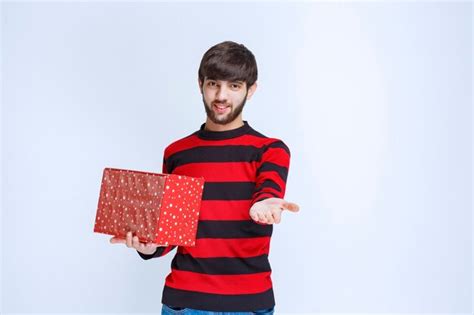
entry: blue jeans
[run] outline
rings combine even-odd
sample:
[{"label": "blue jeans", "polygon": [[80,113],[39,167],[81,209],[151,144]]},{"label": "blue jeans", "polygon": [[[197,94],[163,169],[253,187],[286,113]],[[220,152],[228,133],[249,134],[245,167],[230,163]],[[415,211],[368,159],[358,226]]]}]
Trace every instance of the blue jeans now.
[{"label": "blue jeans", "polygon": [[172,308],[164,303],[162,306],[162,310],[161,314],[164,315],[273,315],[274,311],[274,308],[252,311],[254,312],[221,312],[207,311],[188,308]]}]

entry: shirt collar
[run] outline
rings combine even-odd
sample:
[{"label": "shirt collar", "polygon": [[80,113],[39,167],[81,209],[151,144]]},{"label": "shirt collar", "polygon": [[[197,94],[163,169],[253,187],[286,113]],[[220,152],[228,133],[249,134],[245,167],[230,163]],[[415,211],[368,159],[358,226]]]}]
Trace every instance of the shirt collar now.
[{"label": "shirt collar", "polygon": [[238,137],[243,135],[247,133],[251,130],[251,128],[247,121],[244,120],[243,123],[245,124],[240,127],[234,129],[223,131],[214,131],[206,130],[205,127],[205,123],[202,124],[199,131],[198,130],[197,136],[202,139],[219,140],[228,139]]}]

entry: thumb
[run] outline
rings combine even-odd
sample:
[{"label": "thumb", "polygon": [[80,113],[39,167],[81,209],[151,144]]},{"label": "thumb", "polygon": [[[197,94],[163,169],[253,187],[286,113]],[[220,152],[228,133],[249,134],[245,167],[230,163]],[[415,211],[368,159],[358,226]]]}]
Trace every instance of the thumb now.
[{"label": "thumb", "polygon": [[118,237],[113,237],[110,239],[110,243],[115,244],[121,243],[125,244],[126,242],[126,240]]},{"label": "thumb", "polygon": [[282,206],[285,209],[293,212],[297,212],[299,211],[299,207],[296,203],[288,202],[284,202]]}]

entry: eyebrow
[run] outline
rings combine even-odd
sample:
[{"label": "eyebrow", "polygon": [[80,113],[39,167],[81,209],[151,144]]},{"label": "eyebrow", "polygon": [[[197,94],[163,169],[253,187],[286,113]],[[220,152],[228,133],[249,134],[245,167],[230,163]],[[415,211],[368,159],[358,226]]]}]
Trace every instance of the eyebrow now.
[{"label": "eyebrow", "polygon": [[[229,81],[227,82],[234,83],[244,84],[246,82],[243,80],[232,80],[234,81]],[[206,80],[211,81],[227,81],[225,80],[220,80],[208,78],[205,78]]]}]

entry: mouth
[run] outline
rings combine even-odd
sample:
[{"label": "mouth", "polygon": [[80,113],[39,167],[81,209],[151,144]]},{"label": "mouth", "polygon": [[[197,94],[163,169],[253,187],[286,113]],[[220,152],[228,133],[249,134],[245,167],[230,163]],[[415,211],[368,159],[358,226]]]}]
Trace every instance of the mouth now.
[{"label": "mouth", "polygon": [[217,113],[222,114],[226,112],[227,112],[228,108],[230,108],[230,106],[222,105],[215,105],[214,103],[213,107]]}]

